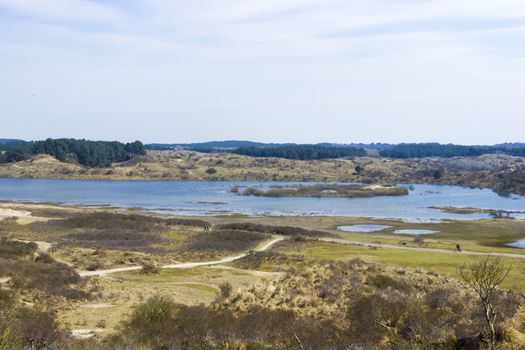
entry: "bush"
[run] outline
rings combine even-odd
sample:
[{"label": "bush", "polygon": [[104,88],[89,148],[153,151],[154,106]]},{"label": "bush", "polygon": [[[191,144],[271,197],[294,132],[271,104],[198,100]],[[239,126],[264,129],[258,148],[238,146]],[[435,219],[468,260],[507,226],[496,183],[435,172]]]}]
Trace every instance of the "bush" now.
[{"label": "bush", "polygon": [[57,262],[48,263],[38,262],[32,262],[18,259],[12,260],[5,260],[0,260],[0,275],[5,276],[10,276],[12,285],[18,289],[35,289],[49,294],[58,295],[73,299],[81,299],[86,298],[89,294],[71,286],[80,286],[82,282],[81,278],[72,268],[65,264]]},{"label": "bush", "polygon": [[50,264],[56,262],[54,258],[49,254],[44,252],[42,252],[38,254],[35,259],[35,262],[39,263]]},{"label": "bush", "polygon": [[70,234],[65,237],[69,244],[79,245],[94,248],[122,249],[143,250],[151,246],[152,244],[164,242],[164,239],[155,234],[144,232],[125,231],[121,232],[117,231],[112,232],[102,231],[92,231],[90,232],[86,232],[74,234]]},{"label": "bush", "polygon": [[[57,340],[61,333],[58,329],[58,325],[54,317],[51,313],[31,308],[19,306],[11,295],[9,304],[0,304],[0,308],[2,312],[0,312],[0,349],[4,350],[31,349],[51,349],[55,341]],[[0,290],[0,297],[6,293]]]},{"label": "bush", "polygon": [[149,262],[143,262],[142,265],[142,269],[139,271],[143,274],[148,274],[146,275],[153,274],[160,274],[160,268],[156,266],[156,264]]},{"label": "bush", "polygon": [[369,276],[367,280],[370,285],[381,290],[391,288],[395,290],[404,291],[409,291],[410,287],[405,283],[399,280],[395,279],[390,276],[382,274],[374,275]]},{"label": "bush", "polygon": [[226,224],[218,225],[218,229],[227,230],[238,230],[271,234],[285,235],[286,236],[299,235],[307,237],[338,237],[335,235],[327,232],[311,230],[307,230],[299,227],[283,226],[275,226],[259,224],[247,223],[232,223]]},{"label": "bush", "polygon": [[266,234],[258,232],[246,231],[220,230],[215,230],[212,232],[201,232],[192,237],[190,241],[184,245],[182,249],[189,251],[222,252],[237,252],[246,250],[250,248],[253,248],[260,242],[270,237]]},{"label": "bush", "polygon": [[232,291],[232,287],[230,283],[226,282],[219,285],[220,293],[220,297],[224,299],[224,298],[228,298],[231,295]]},{"label": "bush", "polygon": [[157,349],[299,349],[298,341],[309,349],[345,349],[349,340],[334,323],[325,322],[306,317],[299,317],[291,311],[275,310],[270,310],[259,307],[252,307],[242,312],[236,313],[229,310],[218,310],[204,306],[189,306],[174,304],[169,298],[157,296],[148,300],[134,311],[129,321],[125,323],[119,338],[119,342],[114,344],[115,348],[135,348],[137,343]]},{"label": "bush", "polygon": [[86,270],[89,271],[95,271],[103,268],[103,264],[98,260],[94,260],[94,261],[89,262],[86,267]]},{"label": "bush", "polygon": [[159,295],[150,298],[144,303],[138,306],[132,313],[129,321],[126,325],[126,330],[130,332],[133,336],[137,337],[140,343],[147,344],[155,348],[164,348],[161,346],[166,344],[167,333],[173,330],[175,303],[168,297]]},{"label": "bush", "polygon": [[25,256],[32,255],[36,252],[37,248],[37,244],[33,242],[28,243],[17,241],[10,240],[3,238],[0,241],[0,257],[4,257],[6,258],[10,256]]}]

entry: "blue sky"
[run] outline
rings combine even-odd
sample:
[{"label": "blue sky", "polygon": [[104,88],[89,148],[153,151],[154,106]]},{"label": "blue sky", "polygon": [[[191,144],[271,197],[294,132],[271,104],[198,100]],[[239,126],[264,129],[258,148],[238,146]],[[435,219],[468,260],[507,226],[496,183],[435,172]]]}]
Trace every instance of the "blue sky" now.
[{"label": "blue sky", "polygon": [[34,139],[49,137],[80,137],[94,139],[142,140],[146,142],[186,142],[223,139],[245,139],[276,142],[417,142],[432,141],[468,144],[489,144],[507,141],[525,141],[525,2],[521,0],[193,0],[130,0],[126,1],[78,0],[0,0],[0,108],[1,136]]}]

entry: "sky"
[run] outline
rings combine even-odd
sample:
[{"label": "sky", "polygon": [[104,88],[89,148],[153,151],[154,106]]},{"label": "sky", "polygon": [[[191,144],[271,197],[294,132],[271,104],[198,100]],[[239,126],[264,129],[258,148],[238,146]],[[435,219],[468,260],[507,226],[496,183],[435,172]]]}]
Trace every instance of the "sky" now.
[{"label": "sky", "polygon": [[434,142],[466,144],[488,144],[525,141],[525,0],[99,0],[0,0],[0,137],[19,138],[30,140],[64,137],[110,140],[176,143],[232,139],[277,142],[313,143],[320,142]]}]

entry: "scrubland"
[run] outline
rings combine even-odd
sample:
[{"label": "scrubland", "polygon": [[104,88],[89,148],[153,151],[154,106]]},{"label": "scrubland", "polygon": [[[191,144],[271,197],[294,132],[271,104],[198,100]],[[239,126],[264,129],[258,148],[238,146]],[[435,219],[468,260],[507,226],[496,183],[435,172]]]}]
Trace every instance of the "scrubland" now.
[{"label": "scrubland", "polygon": [[[338,217],[228,217],[184,218],[108,208],[78,208],[41,204],[1,203],[1,209],[29,213],[22,218],[10,217],[0,222],[0,349],[383,349],[474,349],[487,347],[481,336],[485,329],[482,308],[473,289],[463,282],[458,268],[482,258],[466,252],[515,254],[501,257],[501,261],[510,267],[510,272],[493,297],[497,349],[521,348],[525,346],[525,331],[523,267],[525,252],[504,245],[525,235],[525,221],[503,219],[446,222],[433,224],[410,224],[399,221]],[[195,261],[210,261],[243,253],[242,258],[216,266],[176,269],[160,268],[166,264]],[[392,226],[378,233],[345,233],[337,230],[337,226],[369,223]],[[82,271],[96,270],[138,265],[135,270],[82,278]],[[440,232],[420,238],[393,234],[394,229],[431,229]],[[254,250],[276,235],[286,238],[262,253]],[[326,243],[326,239],[345,239],[352,244]],[[465,253],[453,253],[457,241],[462,245]]]}]

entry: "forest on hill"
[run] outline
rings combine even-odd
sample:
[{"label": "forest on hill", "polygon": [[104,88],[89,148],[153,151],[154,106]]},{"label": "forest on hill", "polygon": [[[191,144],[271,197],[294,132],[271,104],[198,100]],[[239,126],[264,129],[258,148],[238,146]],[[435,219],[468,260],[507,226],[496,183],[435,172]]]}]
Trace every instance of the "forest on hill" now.
[{"label": "forest on hill", "polygon": [[103,167],[108,166],[114,162],[122,162],[128,160],[137,155],[145,155],[145,146],[139,141],[125,144],[117,141],[95,141],[71,139],[47,139],[42,141],[27,142],[23,141],[18,141],[10,142],[0,145],[0,164],[21,161],[29,158],[30,156],[38,154],[48,154],[63,162],[75,162],[85,166],[96,167]]},{"label": "forest on hill", "polygon": [[378,154],[383,157],[402,159],[409,158],[440,157],[444,158],[480,156],[486,154],[505,154],[515,156],[525,156],[525,143],[505,143],[494,145],[466,145],[431,143],[402,143],[398,144],[378,143],[347,143],[343,144],[326,142],[314,144],[270,143],[234,140],[226,141],[213,141],[196,143],[176,144],[167,144],[155,143],[146,145],[146,149],[155,150],[178,150],[183,149],[207,153],[218,152],[227,152],[256,157],[274,157],[290,159],[310,160],[364,155],[368,152]]},{"label": "forest on hill", "polygon": [[473,145],[469,146],[453,144],[427,143],[405,143],[397,144],[375,143],[368,144],[358,143],[339,144],[335,143],[302,144],[286,143],[268,143],[233,140],[180,144],[169,144],[155,143],[143,145],[140,141],[125,144],[117,141],[93,141],[64,138],[62,139],[47,139],[43,141],[27,141],[12,139],[0,139],[0,164],[20,161],[36,154],[48,154],[61,161],[77,163],[85,166],[96,167],[105,167],[114,162],[120,162],[128,160],[137,155],[144,155],[147,150],[178,150],[182,149],[206,153],[231,153],[254,157],[272,157],[296,160],[314,160],[349,157],[362,157],[368,154],[377,154],[382,157],[400,159],[434,157],[446,158],[459,157],[474,157],[487,154],[502,154],[525,157],[525,144],[519,143],[506,143],[495,145]]},{"label": "forest on hill", "polygon": [[427,143],[419,143],[417,144],[400,144],[388,149],[384,149],[378,153],[383,157],[396,158],[413,158],[436,157],[448,158],[453,157],[464,157],[479,156],[485,154],[505,154],[515,156],[525,156],[525,147],[521,146],[508,146],[505,144],[497,146],[467,146],[451,144]]},{"label": "forest on hill", "polygon": [[246,147],[237,148],[231,152],[234,153],[247,156],[258,157],[274,157],[299,160],[312,160],[347,157],[351,156],[356,157],[366,156],[367,152],[363,148],[327,146],[313,145],[290,145],[288,146],[284,146],[268,148]]}]

